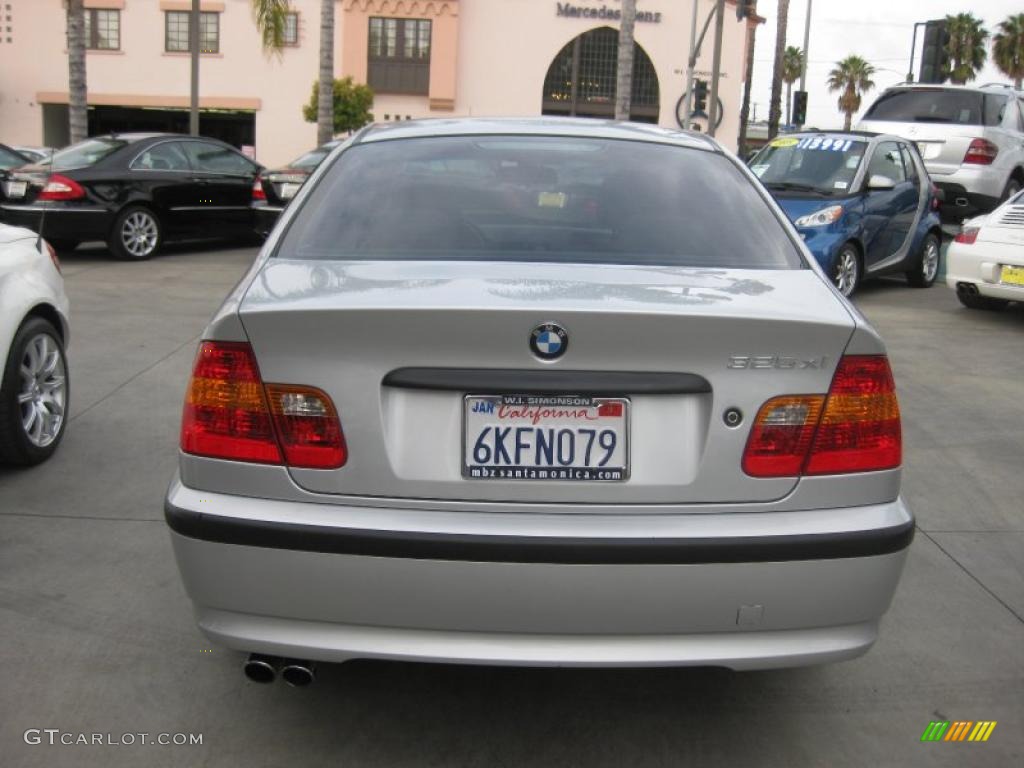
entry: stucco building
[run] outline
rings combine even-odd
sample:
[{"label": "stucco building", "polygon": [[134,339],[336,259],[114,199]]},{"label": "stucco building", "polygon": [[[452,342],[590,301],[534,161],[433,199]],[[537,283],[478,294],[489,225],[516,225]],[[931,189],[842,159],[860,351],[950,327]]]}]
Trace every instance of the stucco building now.
[{"label": "stucco building", "polygon": [[[374,116],[379,121],[429,117],[561,114],[612,116],[620,0],[339,0],[335,9],[335,72],[370,84],[375,93]],[[318,73],[320,0],[292,0],[286,47],[278,56],[263,53],[249,0],[201,0],[201,131],[240,146],[253,145],[257,159],[266,164],[280,164],[315,144],[316,128],[301,117]],[[85,0],[88,38],[87,67],[91,134],[120,130],[187,130],[190,72],[188,33],[190,0]],[[68,78],[63,0],[0,0],[0,142],[59,145],[67,141]],[[692,5],[676,0],[639,0],[632,118],[677,126],[677,104],[684,91]],[[732,148],[737,138],[748,28],[756,20],[736,21],[734,0],[727,3],[720,92],[724,115],[717,136]],[[713,24],[697,67],[700,77],[710,78]],[[714,0],[698,0],[700,25],[712,8]]]}]

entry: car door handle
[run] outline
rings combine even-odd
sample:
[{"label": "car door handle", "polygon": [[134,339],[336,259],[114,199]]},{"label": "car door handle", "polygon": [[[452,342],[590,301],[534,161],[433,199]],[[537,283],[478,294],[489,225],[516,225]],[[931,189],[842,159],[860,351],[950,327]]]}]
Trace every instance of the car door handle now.
[{"label": "car door handle", "polygon": [[203,185],[207,185],[210,183],[209,180],[203,177],[192,177],[189,181]]}]

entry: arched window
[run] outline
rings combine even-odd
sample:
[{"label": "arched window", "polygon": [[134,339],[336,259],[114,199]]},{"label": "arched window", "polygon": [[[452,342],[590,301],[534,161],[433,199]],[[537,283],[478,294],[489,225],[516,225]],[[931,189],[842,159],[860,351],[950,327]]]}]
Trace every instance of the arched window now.
[{"label": "arched window", "polygon": [[[600,27],[579,35],[562,48],[552,62],[545,78],[542,109],[543,114],[614,118],[618,47],[618,30],[608,27]],[[659,87],[657,75],[649,57],[639,44],[635,44],[632,96],[630,120],[656,123],[659,115]]]}]

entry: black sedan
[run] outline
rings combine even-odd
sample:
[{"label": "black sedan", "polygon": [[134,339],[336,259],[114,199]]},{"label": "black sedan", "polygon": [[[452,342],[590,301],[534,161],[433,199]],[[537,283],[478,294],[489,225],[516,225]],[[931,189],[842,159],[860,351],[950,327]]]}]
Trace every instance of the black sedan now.
[{"label": "black sedan", "polygon": [[262,198],[258,193],[254,196],[253,207],[256,218],[256,229],[265,236],[273,227],[282,211],[296,194],[308,177],[330,153],[336,147],[342,143],[341,139],[328,142],[302,155],[284,166],[264,172],[260,179]]},{"label": "black sedan", "polygon": [[261,167],[230,146],[214,139],[168,134],[119,134],[91,138],[53,154],[52,163],[26,166],[14,171],[5,183],[6,198],[0,205],[0,216],[5,222],[39,231],[58,249],[70,250],[84,240],[103,240],[119,258],[139,260],[151,257],[166,239],[250,236],[254,229],[251,205]]}]

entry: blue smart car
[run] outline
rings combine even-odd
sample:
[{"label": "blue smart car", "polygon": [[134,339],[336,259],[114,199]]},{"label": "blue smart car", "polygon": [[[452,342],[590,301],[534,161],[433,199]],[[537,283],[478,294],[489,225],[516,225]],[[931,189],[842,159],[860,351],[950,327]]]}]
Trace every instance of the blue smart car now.
[{"label": "blue smart car", "polygon": [[791,134],[774,139],[750,161],[750,167],[794,223],[813,255],[845,296],[850,296],[865,277],[904,272],[911,286],[930,287],[938,274],[941,235],[938,190],[932,183],[914,143],[895,136],[853,131]]}]

